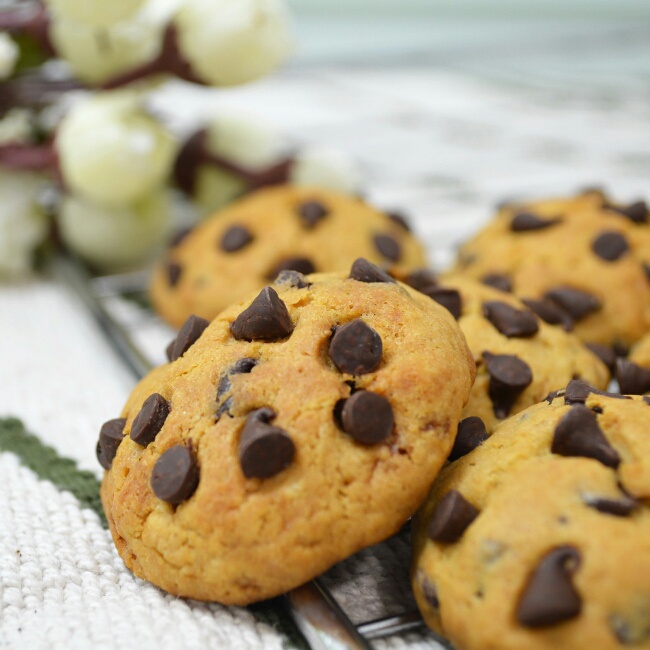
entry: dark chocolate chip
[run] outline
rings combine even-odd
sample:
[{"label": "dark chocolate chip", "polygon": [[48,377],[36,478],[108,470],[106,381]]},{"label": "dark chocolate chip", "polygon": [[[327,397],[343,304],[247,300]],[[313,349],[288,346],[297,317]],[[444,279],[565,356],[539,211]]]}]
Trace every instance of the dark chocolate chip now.
[{"label": "dark chocolate chip", "polygon": [[512,281],[510,277],[504,274],[491,273],[484,275],[481,279],[482,283],[507,293],[512,292]]},{"label": "dark chocolate chip", "polygon": [[620,456],[607,440],[598,423],[596,414],[590,409],[580,404],[576,404],[563,416],[556,426],[551,447],[551,452],[564,456],[573,456],[593,458],[608,467],[617,468],[620,463]]},{"label": "dark chocolate chip", "polygon": [[234,225],[230,227],[223,235],[220,241],[220,246],[223,251],[230,253],[238,251],[245,247],[253,241],[253,235],[246,227]]},{"label": "dark chocolate chip", "polygon": [[548,402],[549,406],[557,397],[562,397],[566,394],[566,389],[562,388],[554,391],[549,392],[545,398],[544,401]]},{"label": "dark chocolate chip", "polygon": [[456,289],[434,286],[430,286],[421,290],[421,292],[433,299],[436,302],[448,310],[456,320],[459,318],[462,312],[462,298],[460,294]]},{"label": "dark chocolate chip", "polygon": [[566,405],[585,404],[589,394],[593,394],[618,399],[630,399],[626,396],[601,390],[589,385],[586,381],[576,379],[569,382],[566,388],[564,396]]},{"label": "dark chocolate chip", "polygon": [[306,279],[303,274],[295,270],[282,270],[277,276],[274,281],[274,284],[279,285],[287,285],[291,287],[300,289],[309,287],[312,285]]},{"label": "dark chocolate chip", "polygon": [[616,499],[589,496],[584,499],[586,505],[593,508],[602,513],[622,517],[629,516],[639,505],[639,501],[625,494]]},{"label": "dark chocolate chip", "polygon": [[522,626],[535,628],[552,626],[579,616],[583,603],[571,580],[573,575],[580,565],[581,557],[578,549],[568,545],[554,548],[545,554],[529,577],[520,597],[516,613],[517,620]]},{"label": "dark chocolate chip", "polygon": [[476,449],[479,446],[489,437],[484,423],[478,416],[471,416],[460,421],[454,445],[448,457],[448,461],[452,462]]},{"label": "dark chocolate chip", "polygon": [[150,482],[154,494],[160,499],[170,504],[177,505],[187,500],[194,494],[199,482],[199,468],[193,452],[189,447],[182,445],[175,445],[164,452],[156,462],[153,468]]},{"label": "dark chocolate chip", "polygon": [[506,303],[498,301],[488,301],[483,303],[482,307],[484,315],[500,333],[509,338],[516,337],[523,338],[532,337],[537,333],[539,328],[536,315],[531,311],[517,309]]},{"label": "dark chocolate chip", "polygon": [[153,393],[144,402],[141,409],[133,421],[130,434],[131,439],[141,446],[146,447],[153,441],[158,433],[162,428],[170,412],[170,405],[159,393]]},{"label": "dark chocolate chip", "polygon": [[176,337],[167,348],[167,356],[170,362],[177,360],[198,340],[209,324],[208,320],[192,315],[184,323]]},{"label": "dark chocolate chip", "polygon": [[546,323],[554,325],[561,325],[565,331],[571,331],[573,328],[573,320],[569,313],[563,309],[557,304],[551,300],[545,299],[538,300],[534,299],[523,298],[522,302]]},{"label": "dark chocolate chip", "polygon": [[168,283],[170,287],[175,287],[178,283],[180,279],[182,272],[182,268],[179,264],[170,261],[166,265]]},{"label": "dark chocolate chip", "polygon": [[614,211],[626,217],[635,223],[641,224],[642,223],[647,223],[648,219],[648,208],[645,201],[637,201],[625,206],[615,206],[610,204],[605,207],[610,210]]},{"label": "dark chocolate chip", "polygon": [[400,227],[407,232],[411,232],[411,228],[408,220],[402,213],[393,211],[387,213],[387,217],[394,223]]},{"label": "dark chocolate chip", "polygon": [[429,605],[435,609],[439,609],[440,605],[437,588],[433,582],[432,582],[425,576],[422,580],[421,585],[423,594],[425,599]]},{"label": "dark chocolate chip", "polygon": [[642,267],[647,279],[650,280],[650,263],[644,262],[643,264],[642,262]]},{"label": "dark chocolate chip", "polygon": [[401,247],[398,241],[390,235],[386,234],[376,234],[373,239],[375,247],[380,254],[387,259],[393,262],[397,262],[401,256]]},{"label": "dark chocolate chip", "polygon": [[394,279],[384,271],[374,264],[363,258],[358,258],[352,265],[349,277],[351,279],[367,283],[395,283]]},{"label": "dark chocolate chip", "polygon": [[287,258],[280,261],[276,265],[269,273],[267,277],[274,280],[284,271],[294,271],[299,273],[305,275],[315,272],[316,269],[312,261],[304,257],[296,257],[294,258]]},{"label": "dark chocolate chip", "polygon": [[242,430],[239,442],[239,459],[243,474],[247,478],[270,478],[285,469],[292,463],[295,453],[295,446],[289,434],[283,429],[270,425],[269,422],[275,418],[275,414],[270,408],[264,407],[250,413]]},{"label": "dark chocolate chip", "polygon": [[116,418],[108,421],[103,424],[100,430],[99,438],[96,449],[97,458],[100,464],[104,469],[109,470],[115,457],[118,448],[124,437],[123,431],[126,423],[126,418]]},{"label": "dark chocolate chip", "polygon": [[621,257],[629,250],[629,246],[627,240],[623,234],[615,231],[608,231],[600,233],[592,243],[591,249],[597,256],[606,261],[616,261]]},{"label": "dark chocolate chip", "polygon": [[579,321],[602,307],[599,299],[589,293],[569,287],[558,287],[547,291],[544,297],[555,302],[565,311],[570,315],[574,322]]},{"label": "dark chocolate chip", "polygon": [[422,291],[430,287],[433,287],[437,285],[437,279],[435,273],[429,269],[423,268],[412,270],[405,278],[404,282],[411,287],[419,291]]},{"label": "dark chocolate chip", "polygon": [[608,368],[613,375],[615,368],[617,356],[615,351],[612,347],[596,343],[585,343],[586,347],[598,357]]},{"label": "dark chocolate chip", "polygon": [[428,535],[434,541],[446,543],[456,542],[463,534],[467,528],[478,516],[479,510],[470,503],[456,490],[450,490],[440,500],[433,512],[428,527]]},{"label": "dark chocolate chip", "polygon": [[522,211],[516,214],[511,221],[510,226],[510,230],[514,232],[521,232],[536,231],[548,228],[562,222],[562,217],[545,218],[531,212]]},{"label": "dark chocolate chip", "polygon": [[284,303],[272,287],[265,287],[253,301],[250,306],[241,313],[229,327],[235,339],[248,341],[255,340],[274,341],[286,338],[291,334],[293,327],[289,313]]},{"label": "dark chocolate chip", "polygon": [[372,372],[378,368],[382,357],[382,340],[378,333],[359,318],[336,329],[329,345],[329,356],[340,372],[356,375],[364,374]]},{"label": "dark chocolate chip", "polygon": [[532,372],[529,366],[515,355],[495,354],[488,352],[483,352],[483,360],[490,377],[488,392],[493,404],[493,410],[496,417],[502,419],[508,416],[513,405],[519,395],[533,380]]},{"label": "dark chocolate chip", "polygon": [[379,443],[387,439],[392,432],[394,425],[394,417],[392,408],[388,400],[379,394],[368,391],[359,390],[346,400],[341,411],[341,419],[344,431],[350,435],[354,440],[365,445],[371,445]]},{"label": "dark chocolate chip", "polygon": [[637,395],[641,395],[650,391],[650,369],[638,365],[631,361],[619,357],[616,361],[615,376],[620,388],[621,393],[628,395],[632,394]]},{"label": "dark chocolate chip", "polygon": [[302,219],[304,226],[309,229],[314,228],[318,222],[329,214],[329,209],[320,202],[316,200],[311,200],[302,203],[298,208],[298,213]]},{"label": "dark chocolate chip", "polygon": [[217,393],[217,400],[230,390],[231,384],[229,377],[235,374],[249,374],[255,366],[259,363],[259,360],[249,357],[245,357],[240,359],[228,369],[227,373],[224,374],[218,386]]}]

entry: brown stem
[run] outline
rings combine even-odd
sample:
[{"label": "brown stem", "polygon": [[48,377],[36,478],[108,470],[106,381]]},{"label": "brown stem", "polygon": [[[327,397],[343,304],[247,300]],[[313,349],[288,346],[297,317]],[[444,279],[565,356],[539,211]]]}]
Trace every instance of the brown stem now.
[{"label": "brown stem", "polygon": [[11,143],[0,145],[0,167],[15,171],[35,171],[48,172],[58,178],[59,172],[58,157],[52,141],[42,145]]},{"label": "brown stem", "polygon": [[176,158],[174,169],[174,178],[179,188],[189,195],[193,194],[195,188],[198,166],[203,165],[210,165],[228,172],[238,177],[246,184],[249,191],[265,186],[284,183],[288,181],[290,170],[295,158],[290,156],[267,168],[257,171],[251,171],[209,151],[206,143],[207,131],[203,129],[196,132],[185,141]]},{"label": "brown stem", "polygon": [[0,30],[18,34],[23,34],[28,36],[35,40],[42,49],[49,56],[54,56],[55,52],[48,34],[50,21],[48,12],[44,6],[39,2],[28,2],[0,11]]},{"label": "brown stem", "polygon": [[35,74],[25,74],[4,82],[0,82],[0,117],[9,110],[16,107],[33,108],[37,109],[42,108],[52,103],[62,93],[83,88],[84,86],[77,81],[70,79],[57,80],[44,78],[39,72]]},{"label": "brown stem", "polygon": [[203,84],[204,82],[194,75],[190,65],[183,56],[178,45],[177,30],[174,25],[169,25],[165,30],[159,54],[153,59],[129,71],[119,75],[103,83],[100,87],[106,90],[118,88],[155,74],[170,74],[192,83]]}]

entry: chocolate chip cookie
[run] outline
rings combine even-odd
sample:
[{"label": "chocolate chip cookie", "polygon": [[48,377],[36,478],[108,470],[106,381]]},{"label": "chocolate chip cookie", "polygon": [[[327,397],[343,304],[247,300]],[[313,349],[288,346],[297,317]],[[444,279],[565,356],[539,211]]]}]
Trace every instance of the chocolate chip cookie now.
[{"label": "chocolate chip cookie", "polygon": [[584,382],[573,381],[563,390],[502,423],[489,438],[445,468],[435,483],[431,495],[414,520],[414,557],[412,580],[417,602],[428,625],[449,638],[457,649],[548,650],[650,648],[650,452],[650,404],[639,397],[627,398],[590,389]]},{"label": "chocolate chip cookie", "polygon": [[480,232],[461,247],[453,271],[511,290],[544,320],[574,331],[583,341],[620,348],[628,347],[650,330],[650,229],[647,206],[641,201],[628,206],[612,204],[601,192],[588,192],[573,198],[507,205]]},{"label": "chocolate chip cookie", "polygon": [[578,377],[603,390],[609,383],[610,373],[607,367],[575,334],[545,322],[516,297],[475,280],[461,276],[447,276],[441,281],[425,268],[398,274],[404,281],[446,307],[455,316],[473,354],[478,373],[462,418],[473,416],[481,419],[487,433],[504,419],[540,401],[551,391]]},{"label": "chocolate chip cookie", "polygon": [[201,223],[167,251],[154,270],[150,290],[151,300],[156,311],[173,326],[180,327],[191,314],[211,319],[227,306],[254,291],[259,291],[283,270],[294,270],[304,273],[347,270],[358,256],[383,266],[422,265],[425,260],[424,250],[404,221],[379,211],[359,199],[323,189],[279,186],[258,191],[232,204]]},{"label": "chocolate chip cookie", "polygon": [[459,327],[449,312],[426,296],[399,283],[367,260],[359,259],[347,273],[303,275],[295,271],[282,271],[276,282],[222,312],[211,323],[191,316],[167,350],[171,362],[152,371],[134,390],[120,416],[102,426],[97,447],[98,460],[107,469],[100,494],[118,552],[134,573],[176,595],[231,604],[244,604],[274,596],[303,583],[345,557],[396,532],[420,504],[452,447],[460,415],[474,378],[474,362]]},{"label": "chocolate chip cookie", "polygon": [[615,366],[615,376],[621,392],[625,394],[645,394],[650,393],[650,334],[646,334],[638,343],[633,346],[628,357],[620,357],[616,359]]}]

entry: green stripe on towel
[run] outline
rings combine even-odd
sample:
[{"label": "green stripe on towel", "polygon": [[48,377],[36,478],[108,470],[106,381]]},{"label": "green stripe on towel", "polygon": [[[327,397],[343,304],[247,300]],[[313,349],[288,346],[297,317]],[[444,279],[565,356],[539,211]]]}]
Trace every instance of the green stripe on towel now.
[{"label": "green stripe on towel", "polygon": [[93,510],[99,516],[103,526],[107,529],[107,523],[100,500],[99,492],[100,482],[92,472],[79,469],[74,460],[62,457],[51,447],[44,444],[34,435],[26,431],[22,422],[15,418],[0,419],[0,451],[12,452],[19,457],[23,465],[35,472],[40,478],[52,482],[57,488],[71,492],[78,500],[82,506]]}]

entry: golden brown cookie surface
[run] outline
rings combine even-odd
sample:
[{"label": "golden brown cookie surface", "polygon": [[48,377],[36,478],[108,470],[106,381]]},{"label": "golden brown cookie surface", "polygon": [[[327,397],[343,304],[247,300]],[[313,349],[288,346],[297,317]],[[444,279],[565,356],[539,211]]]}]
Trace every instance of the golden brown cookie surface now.
[{"label": "golden brown cookie surface", "polygon": [[600,193],[589,193],[569,199],[553,200],[504,207],[479,233],[461,247],[453,272],[509,287],[544,319],[571,328],[584,341],[618,347],[631,345],[650,329],[650,228],[646,206],[642,203],[612,207]]},{"label": "golden brown cookie surface", "polygon": [[535,405],[501,424],[488,440],[444,469],[414,523],[414,559],[412,577],[416,598],[428,625],[447,636],[458,650],[486,648],[545,650],[595,648],[650,648],[650,584],[644,577],[650,574],[650,437],[646,434],[650,423],[650,405],[640,398],[622,399],[586,391],[582,382],[570,382],[566,392],[552,400]]},{"label": "golden brown cookie surface", "polygon": [[100,436],[99,459],[107,469],[101,495],[115,543],[126,564],[138,575],[175,594],[230,604],[243,604],[279,594],[310,579],[344,557],[395,532],[417,508],[453,444],[457,423],[474,377],[474,364],[464,339],[453,318],[429,298],[395,282],[376,267],[359,261],[348,274],[285,274],[280,282],[227,309],[209,325],[196,320],[183,328],[169,352],[174,361],[153,371],[135,389],[116,424],[107,423]]},{"label": "golden brown cookie surface", "polygon": [[380,265],[422,265],[425,261],[424,251],[421,245],[402,223],[373,208],[359,199],[321,189],[281,186],[258,191],[236,202],[202,222],[179,243],[171,248],[154,270],[150,292],[154,308],[172,325],[180,327],[188,316],[193,314],[210,319],[228,305],[263,287],[273,280],[281,269],[293,269],[304,273],[347,270],[356,258],[362,257]]},{"label": "golden brown cookie surface", "polygon": [[447,306],[454,314],[472,352],[477,366],[477,374],[468,403],[463,411],[463,417],[480,417],[489,432],[504,419],[542,400],[549,392],[567,384],[572,379],[581,378],[597,388],[605,389],[609,381],[608,368],[573,333],[567,332],[560,327],[547,324],[516,297],[475,280],[461,276],[448,276],[439,281],[431,274],[427,284],[425,271],[412,271],[401,276],[427,295]]}]

